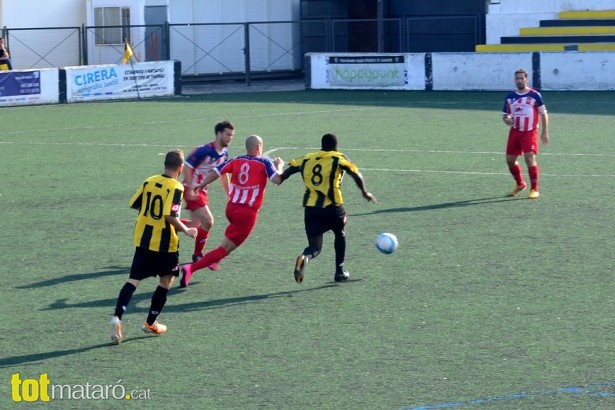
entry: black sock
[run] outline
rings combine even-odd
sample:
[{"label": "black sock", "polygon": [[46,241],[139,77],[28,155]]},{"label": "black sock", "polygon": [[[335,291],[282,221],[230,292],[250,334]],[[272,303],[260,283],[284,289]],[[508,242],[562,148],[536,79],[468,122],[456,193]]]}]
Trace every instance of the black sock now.
[{"label": "black sock", "polygon": [[345,257],[346,245],[346,240],[345,235],[343,232],[340,234],[336,234],[334,241],[335,256],[336,270],[337,273],[342,273],[344,268]]},{"label": "black sock", "polygon": [[147,322],[149,325],[153,325],[164,306],[166,302],[167,298],[168,289],[158,286],[155,291],[152,297],[151,302],[150,310],[147,318]]},{"label": "black sock", "polygon": [[121,319],[130,301],[132,296],[136,289],[134,285],[128,282],[126,282],[122,288],[119,294],[116,306],[114,315]]},{"label": "black sock", "polygon": [[315,258],[319,255],[320,251],[318,248],[312,246],[308,246],[308,247],[304,249],[303,254],[307,259],[308,261]]}]

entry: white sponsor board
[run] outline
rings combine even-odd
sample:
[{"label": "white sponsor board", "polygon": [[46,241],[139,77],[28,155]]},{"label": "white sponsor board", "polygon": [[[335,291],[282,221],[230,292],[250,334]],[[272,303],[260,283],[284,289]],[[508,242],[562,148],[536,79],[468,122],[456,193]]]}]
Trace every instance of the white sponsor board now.
[{"label": "white sponsor board", "polygon": [[424,89],[425,85],[425,75],[424,71],[425,53],[390,54],[328,53],[307,53],[310,77],[308,78],[309,88],[316,89],[387,89],[391,90]]},{"label": "white sponsor board", "polygon": [[363,87],[370,88],[375,86],[385,88],[402,88],[406,86],[406,74],[404,60],[404,55],[367,55],[347,56],[333,56],[329,57],[327,65],[327,78],[329,84],[338,86],[357,87]]},{"label": "white sponsor board", "polygon": [[174,61],[161,61],[159,62],[149,62],[121,65],[107,65],[66,67],[67,102],[75,102],[116,99],[131,99],[170,95],[174,95]]},{"label": "white sponsor board", "polygon": [[59,76],[59,69],[54,68],[52,69],[22,70],[6,71],[0,71],[0,106],[34,105],[39,104],[51,104],[59,102],[59,92],[58,88]]}]

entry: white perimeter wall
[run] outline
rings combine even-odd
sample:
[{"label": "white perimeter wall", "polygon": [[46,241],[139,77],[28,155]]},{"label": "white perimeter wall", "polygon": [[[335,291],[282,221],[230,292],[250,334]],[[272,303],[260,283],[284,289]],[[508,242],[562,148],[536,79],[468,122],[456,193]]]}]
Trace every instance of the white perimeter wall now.
[{"label": "white perimeter wall", "polygon": [[507,36],[518,36],[520,28],[531,27],[538,27],[540,20],[554,19],[558,18],[560,11],[601,10],[615,10],[615,0],[507,0],[493,1],[491,2],[500,4],[490,4],[486,18],[486,38],[487,44],[500,44],[500,37]]},{"label": "white perimeter wall", "polygon": [[[514,88],[514,70],[524,67],[532,76],[532,53],[435,53],[433,57],[433,90],[505,90]],[[548,52],[540,53],[540,74],[542,90],[615,90],[615,52]]]},{"label": "white perimeter wall", "polygon": [[432,57],[433,77],[433,90],[506,90],[514,88],[514,71],[520,68],[525,68],[531,75],[532,69],[532,53],[434,53]]},{"label": "white perimeter wall", "polygon": [[[521,67],[530,73],[530,82],[533,77],[532,53],[431,53],[431,82],[433,90],[449,90],[502,91],[514,89],[514,72]],[[550,52],[540,54],[540,66],[541,90],[615,90],[615,52]],[[333,85],[331,80],[335,64],[330,63],[330,57],[357,57],[357,54],[343,53],[309,53],[307,57],[310,75],[305,79],[309,89],[374,89],[405,90],[425,90],[428,82],[428,72],[425,66],[425,53],[404,54],[406,78],[405,87],[395,84],[388,86],[371,83],[369,79],[358,73],[370,70],[385,73],[391,69],[384,64],[377,68],[372,65],[355,64],[342,66],[347,73],[349,79],[363,77],[363,82],[350,81],[345,85],[341,85],[338,77]],[[378,78],[378,73],[374,72],[372,78]],[[352,75],[352,69],[358,74]]]},{"label": "white perimeter wall", "polygon": [[580,52],[574,52],[568,56],[562,56],[561,53],[541,53],[541,72],[542,88],[548,90],[615,90],[615,52],[592,52],[587,54]]}]

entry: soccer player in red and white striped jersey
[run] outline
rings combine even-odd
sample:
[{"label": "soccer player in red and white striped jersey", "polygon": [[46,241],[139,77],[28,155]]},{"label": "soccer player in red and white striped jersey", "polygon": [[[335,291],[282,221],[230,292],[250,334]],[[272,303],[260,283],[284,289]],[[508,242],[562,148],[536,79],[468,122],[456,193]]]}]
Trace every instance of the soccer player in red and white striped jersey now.
[{"label": "soccer player in red and white striped jersey", "polygon": [[282,181],[281,176],[284,163],[282,159],[277,157],[273,160],[262,156],[263,142],[262,138],[256,135],[251,135],[246,140],[246,154],[231,159],[220,165],[207,175],[196,188],[197,192],[221,176],[231,174],[226,211],[226,216],[229,222],[222,240],[219,246],[206,254],[196,262],[181,266],[182,276],[180,283],[180,287],[187,287],[191,277],[196,271],[218,262],[227,256],[244,242],[248,238],[255,226],[258,218],[258,214],[264,199],[267,181],[279,185]]},{"label": "soccer player in red and white striped jersey", "polygon": [[[197,194],[193,190],[212,169],[228,160],[228,148],[235,134],[234,125],[229,121],[225,120],[217,123],[214,128],[215,140],[209,143],[194,148],[186,159],[183,183],[185,187],[184,196],[186,207],[191,213],[191,221],[183,220],[188,225],[197,228],[197,237],[195,241],[192,258],[193,262],[202,257],[211,229],[214,223],[214,218],[209,206],[209,199],[207,186]],[[228,181],[225,177],[220,180],[225,191],[228,192]],[[218,270],[217,264],[209,267],[213,270]]]},{"label": "soccer player in red and white striped jersey", "polygon": [[542,125],[541,140],[544,145],[548,144],[549,140],[548,126],[549,122],[547,111],[540,92],[528,86],[528,74],[526,70],[520,69],[515,72],[515,82],[517,90],[508,94],[505,100],[502,113],[504,123],[510,127],[506,151],[506,161],[510,171],[517,184],[509,196],[515,197],[527,187],[522,175],[521,166],[517,160],[520,155],[524,156],[528,171],[531,189],[528,198],[534,199],[539,197],[538,183],[539,179],[539,168],[536,158],[538,151],[538,140],[539,118]]}]

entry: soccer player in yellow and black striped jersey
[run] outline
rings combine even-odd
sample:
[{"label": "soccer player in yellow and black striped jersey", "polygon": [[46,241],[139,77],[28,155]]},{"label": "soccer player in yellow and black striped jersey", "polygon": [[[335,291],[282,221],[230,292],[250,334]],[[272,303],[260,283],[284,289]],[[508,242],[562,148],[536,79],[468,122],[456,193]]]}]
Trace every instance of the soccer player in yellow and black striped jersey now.
[{"label": "soccer player in yellow and black striped jersey", "polygon": [[296,173],[301,173],[305,186],[305,192],[303,196],[304,216],[305,231],[308,239],[308,245],[296,261],[294,272],[295,281],[300,284],[303,280],[304,270],[308,261],[318,256],[322,249],[324,233],[330,230],[334,232],[335,266],[334,281],[339,282],[349,279],[349,273],[344,268],[346,246],[345,229],[347,215],[343,207],[343,199],[341,189],[342,179],[345,173],[351,176],[362,193],[363,197],[370,202],[376,202],[376,198],[366,190],[363,178],[356,165],[351,162],[343,153],[337,150],[338,144],[336,135],[326,133],[321,140],[321,150],[290,161],[289,166],[282,175],[282,181]]},{"label": "soccer player in yellow and black striped jersey", "polygon": [[123,339],[121,319],[140,281],[148,277],[159,276],[159,285],[152,296],[150,310],[143,327],[144,333],[161,334],[166,332],[167,327],[157,322],[157,318],[165,305],[168,291],[175,277],[179,275],[179,241],[177,230],[193,238],[197,236],[197,229],[188,227],[179,219],[184,189],[178,178],[184,167],[184,156],[182,150],[172,150],[166,154],[164,164],[164,173],[147,178],[129,202],[129,206],[139,212],[135,226],[134,237],[135,251],[128,280],[119,293],[114,315],[111,321],[111,331],[110,335],[112,343],[119,344]]}]

